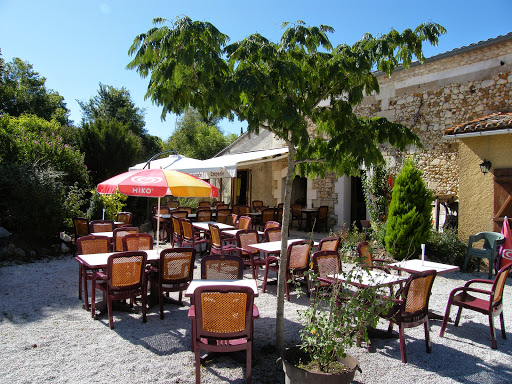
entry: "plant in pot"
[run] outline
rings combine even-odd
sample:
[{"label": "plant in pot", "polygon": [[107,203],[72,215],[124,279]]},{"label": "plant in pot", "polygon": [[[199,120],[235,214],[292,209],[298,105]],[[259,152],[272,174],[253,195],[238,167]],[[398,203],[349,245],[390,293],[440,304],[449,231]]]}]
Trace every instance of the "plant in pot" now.
[{"label": "plant in pot", "polygon": [[316,294],[312,295],[310,304],[306,309],[299,311],[299,318],[304,327],[300,332],[301,344],[286,350],[282,356],[283,366],[287,383],[351,383],[357,370],[360,370],[357,360],[346,353],[347,348],[369,342],[368,330],[375,328],[379,320],[379,314],[386,311],[392,304],[392,297],[380,288],[354,289],[350,282],[362,279],[360,271],[369,269],[358,264],[350,270],[344,271],[345,281],[335,280],[328,288],[322,285],[317,275],[310,272],[310,277],[314,283]]}]

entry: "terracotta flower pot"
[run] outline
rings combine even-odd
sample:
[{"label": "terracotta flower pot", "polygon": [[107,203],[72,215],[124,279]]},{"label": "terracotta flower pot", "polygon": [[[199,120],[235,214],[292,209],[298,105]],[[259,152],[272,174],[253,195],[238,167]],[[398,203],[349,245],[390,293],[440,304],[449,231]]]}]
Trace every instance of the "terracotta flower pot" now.
[{"label": "terracotta flower pot", "polygon": [[307,353],[301,350],[299,346],[295,346],[287,349],[284,353],[281,359],[283,365],[283,369],[285,373],[285,384],[305,384],[310,383],[314,384],[319,383],[331,384],[350,383],[353,381],[355,375],[355,371],[360,369],[358,365],[358,361],[353,357],[349,355],[342,359],[337,359],[351,370],[341,373],[323,373],[311,372],[296,366],[297,362],[301,359],[308,361],[308,357]]}]

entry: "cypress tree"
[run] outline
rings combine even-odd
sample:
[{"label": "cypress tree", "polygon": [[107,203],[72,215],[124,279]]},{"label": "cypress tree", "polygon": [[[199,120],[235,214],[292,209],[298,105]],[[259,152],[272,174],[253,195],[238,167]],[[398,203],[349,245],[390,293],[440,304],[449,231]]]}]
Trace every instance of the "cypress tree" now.
[{"label": "cypress tree", "polygon": [[391,202],[389,208],[385,239],[386,249],[395,259],[402,260],[417,253],[420,248],[421,244],[425,243],[430,238],[432,223],[432,208],[431,206],[433,199],[432,193],[427,188],[421,176],[422,172],[418,170],[412,160],[407,160],[403,168],[397,177],[393,189]]}]

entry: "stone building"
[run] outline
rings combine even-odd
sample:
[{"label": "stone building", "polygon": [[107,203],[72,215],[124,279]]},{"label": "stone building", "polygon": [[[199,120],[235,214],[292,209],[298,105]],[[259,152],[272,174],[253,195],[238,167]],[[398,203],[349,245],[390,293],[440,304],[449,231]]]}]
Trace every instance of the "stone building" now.
[{"label": "stone building", "polygon": [[[408,69],[397,69],[390,78],[382,73],[377,73],[381,93],[366,97],[356,111],[359,115],[369,117],[383,117],[408,126],[421,138],[423,149],[412,149],[406,153],[389,153],[389,167],[397,172],[406,156],[413,156],[423,173],[424,180],[439,201],[458,201],[461,194],[460,172],[473,164],[462,163],[459,153],[459,140],[446,140],[444,136],[445,130],[451,127],[491,113],[512,111],[512,73],[512,33],[457,49],[426,59],[423,64],[415,63]],[[310,207],[324,205],[329,206],[331,226],[338,228],[367,218],[361,183],[358,178],[329,176],[323,179],[295,179],[292,202],[298,201]],[[286,174],[286,159],[282,158],[276,161],[254,163],[238,168],[247,179],[246,184],[251,186],[245,199],[262,200],[269,205],[276,205],[283,200],[284,178]],[[258,136],[247,132],[219,155],[281,147],[285,144],[263,129]],[[232,202],[236,199],[236,183],[231,183]],[[492,219],[486,227],[481,229],[492,230]]]}]

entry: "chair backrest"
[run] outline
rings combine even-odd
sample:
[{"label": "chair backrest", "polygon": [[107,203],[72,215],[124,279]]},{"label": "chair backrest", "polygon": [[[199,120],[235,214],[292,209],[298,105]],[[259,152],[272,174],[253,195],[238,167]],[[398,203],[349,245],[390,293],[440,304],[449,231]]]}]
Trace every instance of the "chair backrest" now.
[{"label": "chair backrest", "polygon": [[262,223],[266,225],[267,222],[270,222],[274,220],[274,208],[266,208],[262,209]]},{"label": "chair backrest", "polygon": [[222,203],[217,204],[216,206],[217,210],[222,209],[229,209],[229,205],[221,202]]},{"label": "chair backrest", "polygon": [[[320,250],[312,254],[311,258],[313,269],[314,274],[321,278],[325,278],[331,275],[339,273],[340,269],[340,264],[338,252],[335,250]],[[320,283],[320,285],[326,285],[326,283]]]},{"label": "chair backrest", "polygon": [[129,234],[123,237],[122,242],[123,240],[123,247],[124,251],[132,251],[149,250],[153,250],[153,236],[149,234],[145,233],[135,233],[133,234]]},{"label": "chair backrest", "polygon": [[170,212],[170,210],[168,206],[161,206],[155,205],[153,208],[153,215],[162,214],[169,214]]},{"label": "chair backrest", "polygon": [[231,213],[226,219],[226,224],[229,225],[236,227],[238,218],[238,215],[234,213]]},{"label": "chair backrest", "polygon": [[221,234],[221,232],[218,226],[213,224],[209,224],[210,239],[210,243],[212,247],[216,247],[219,249],[223,248],[222,247]]},{"label": "chair backrest", "polygon": [[89,229],[90,233],[101,232],[112,232],[114,229],[114,221],[110,220],[91,220],[89,224]]},{"label": "chair backrest", "polygon": [[275,221],[267,221],[265,224],[264,229],[272,228],[277,227],[277,228],[281,228],[281,224],[279,222]]},{"label": "chair backrest", "polygon": [[186,211],[188,215],[192,214],[192,208],[190,207],[184,206],[180,206],[179,209],[181,211]]},{"label": "chair backrest", "polygon": [[189,212],[185,210],[181,210],[181,206],[178,210],[174,210],[171,215],[171,217],[175,217],[180,219],[183,218],[188,218]]},{"label": "chair backrest", "polygon": [[327,219],[328,215],[328,206],[320,206],[318,210],[318,214],[317,217],[319,220],[323,220]]},{"label": "chair backrest", "polygon": [[435,270],[426,271],[412,274],[407,281],[403,289],[397,293],[397,296],[403,300],[400,306],[401,308],[401,317],[413,318],[417,317],[421,318],[428,315],[428,307],[431,290],[436,274]]},{"label": "chair backrest", "polygon": [[179,284],[188,282],[192,280],[196,253],[195,249],[191,248],[168,248],[170,249],[165,249],[160,252],[159,269],[159,276],[161,283],[168,283]]},{"label": "chair backrest", "polygon": [[238,229],[250,229],[252,220],[250,217],[246,216],[241,216],[238,220]]},{"label": "chair backrest", "polygon": [[132,224],[133,214],[130,212],[119,212],[117,215],[116,220],[117,222],[121,222],[124,224]]},{"label": "chair backrest", "polygon": [[361,263],[371,268],[373,267],[373,262],[372,249],[368,242],[366,241],[362,241],[364,242],[358,242],[357,246],[356,247],[357,252],[361,260]]},{"label": "chair backrest", "polygon": [[83,236],[77,239],[77,254],[79,255],[99,253],[108,253],[112,251],[111,244],[111,239],[106,236],[97,236],[90,235],[86,236]]},{"label": "chair backrest", "polygon": [[211,206],[209,201],[201,201],[198,203],[198,207],[203,207],[210,208],[210,206]]},{"label": "chair backrest", "polygon": [[262,210],[263,206],[263,201],[259,200],[254,200],[252,203],[252,208],[254,212],[257,212]]},{"label": "chair backrest", "polygon": [[280,241],[281,241],[282,232],[281,231],[281,227],[269,227],[271,228],[266,228],[264,231],[264,238],[265,242]]},{"label": "chair backrest", "polygon": [[147,260],[147,254],[142,251],[132,251],[130,252],[121,252],[113,254],[108,258],[107,267],[107,283],[109,288],[117,290],[130,290],[141,286],[144,280],[144,272]]},{"label": "chair backrest", "polygon": [[197,212],[197,217],[196,215],[197,221],[198,222],[202,222],[211,221],[212,214],[212,210],[208,208],[206,209],[199,209]]},{"label": "chair backrest", "polygon": [[82,236],[87,236],[89,233],[89,220],[86,218],[80,217],[76,217],[78,218],[73,218],[73,221],[75,233],[75,239],[77,239]]},{"label": "chair backrest", "polygon": [[287,270],[291,269],[298,270],[304,270],[309,268],[309,257],[311,246],[311,241],[305,240],[291,243],[288,247],[287,254]]},{"label": "chair backrest", "polygon": [[229,209],[225,209],[221,208],[220,210],[218,207],[217,212],[216,221],[220,223],[226,223],[227,217],[231,214],[231,210]]},{"label": "chair backrest", "polygon": [[237,214],[241,215],[245,215],[249,213],[250,211],[250,207],[246,205],[240,205],[239,208],[239,213]]},{"label": "chair backrest", "polygon": [[124,236],[129,235],[127,234],[139,233],[139,228],[137,227],[122,227],[114,229],[113,233],[113,237],[114,251],[119,252],[123,251],[124,249],[122,240]]},{"label": "chair backrest", "polygon": [[338,251],[339,246],[342,238],[335,236],[332,237],[329,237],[321,239],[319,243],[318,250],[321,251],[325,250],[334,251]]},{"label": "chair backrest", "polygon": [[167,206],[170,208],[174,208],[174,209],[179,207],[179,201],[167,201]]},{"label": "chair backrest", "polygon": [[188,241],[193,242],[195,237],[195,231],[191,221],[188,219],[181,219],[178,221],[180,221],[182,232],[183,239],[187,240]]},{"label": "chair backrest", "polygon": [[238,215],[240,214],[240,206],[238,205],[233,205],[232,208],[232,213]]},{"label": "chair backrest", "polygon": [[278,208],[277,213],[277,221],[282,224],[283,218],[283,207],[279,207],[281,208]]},{"label": "chair backrest", "polygon": [[[197,341],[202,338],[219,339],[223,340],[230,339],[238,339],[245,338],[249,341],[252,341],[253,329],[253,316],[254,294],[253,290],[248,287],[238,286],[215,285],[199,287],[194,291],[195,315],[196,322],[192,322],[196,328],[194,333]],[[238,350],[240,346],[232,345],[232,343],[222,343],[222,349],[226,351],[232,350]]]},{"label": "chair backrest", "polygon": [[250,247],[249,245],[258,243],[258,239],[259,239],[257,230],[249,229],[244,229],[246,230],[241,230],[236,233],[237,248],[244,249],[241,251],[242,255],[247,255],[250,253],[260,252],[255,249]]},{"label": "chair backrest", "polygon": [[[468,253],[474,252],[478,253],[487,251],[490,252],[494,252],[494,256],[498,251],[499,246],[504,242],[505,238],[501,233],[493,232],[480,232],[475,235],[469,236],[468,247]],[[480,241],[484,240],[482,248],[473,248],[473,244]]]},{"label": "chair backrest", "polygon": [[216,280],[235,280],[243,278],[244,261],[241,257],[234,255],[206,255],[201,260],[201,279]]},{"label": "chair backrest", "polygon": [[502,304],[503,292],[506,280],[512,266],[512,264],[510,264],[500,269],[496,275],[494,282],[491,289],[493,293],[492,298],[492,307],[498,307]]},{"label": "chair backrest", "polygon": [[298,204],[291,204],[290,209],[291,207],[291,212],[293,216],[300,216],[302,215],[301,208],[302,210],[302,205]]},{"label": "chair backrest", "polygon": [[225,203],[223,201],[217,200],[213,202],[213,206],[218,208],[219,205],[224,205]]}]

